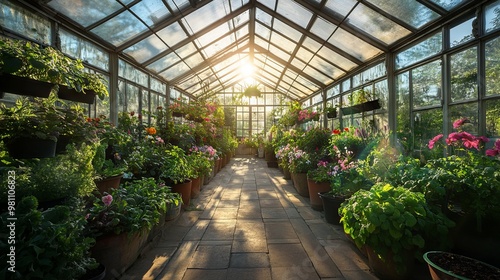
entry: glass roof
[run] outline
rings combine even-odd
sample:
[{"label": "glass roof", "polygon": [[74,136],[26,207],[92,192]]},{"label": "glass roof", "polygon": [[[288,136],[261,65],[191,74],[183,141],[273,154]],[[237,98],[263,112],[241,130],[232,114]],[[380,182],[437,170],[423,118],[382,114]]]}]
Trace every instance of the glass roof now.
[{"label": "glass roof", "polygon": [[323,89],[357,67],[366,63],[387,51],[395,44],[411,36],[470,0],[302,0],[72,0],[49,0],[41,2],[57,12],[57,17],[61,17],[106,43],[113,45],[114,49],[166,80],[172,86],[198,97],[234,88],[242,90],[250,84],[259,84],[295,99],[303,99]]}]

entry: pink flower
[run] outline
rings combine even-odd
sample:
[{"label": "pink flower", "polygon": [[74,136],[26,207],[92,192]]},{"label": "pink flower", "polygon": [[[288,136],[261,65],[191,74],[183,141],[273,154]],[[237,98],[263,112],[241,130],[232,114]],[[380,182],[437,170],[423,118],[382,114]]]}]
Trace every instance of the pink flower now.
[{"label": "pink flower", "polygon": [[500,139],[499,139],[495,142],[494,147],[497,149],[495,150],[499,150],[500,152]]},{"label": "pink flower", "polygon": [[436,142],[440,140],[443,136],[443,134],[439,134],[429,141],[428,145],[429,149],[433,149],[434,146]]},{"label": "pink flower", "polygon": [[106,206],[110,206],[111,202],[112,204],[113,198],[110,194],[107,195],[102,197],[102,201],[105,205]]},{"label": "pink flower", "polygon": [[496,149],[488,149],[490,150],[486,150],[486,155],[488,156],[492,156],[492,157],[496,156],[500,154],[500,151]]},{"label": "pink flower", "polygon": [[454,122],[453,124],[453,128],[456,129],[460,128],[464,123],[468,123],[469,121],[468,119],[464,118],[463,119],[459,119]]}]

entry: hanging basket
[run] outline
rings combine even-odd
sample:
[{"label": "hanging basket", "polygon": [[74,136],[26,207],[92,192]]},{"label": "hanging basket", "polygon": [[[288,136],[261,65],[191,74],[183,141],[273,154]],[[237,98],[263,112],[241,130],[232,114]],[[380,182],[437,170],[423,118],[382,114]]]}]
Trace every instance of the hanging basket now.
[{"label": "hanging basket", "polygon": [[4,73],[0,75],[0,92],[4,92],[28,96],[47,98],[55,84],[40,81],[24,77]]},{"label": "hanging basket", "polygon": [[65,100],[83,103],[89,104],[93,104],[95,102],[96,92],[92,90],[87,90],[84,92],[79,92],[76,90],[63,85],[59,85],[58,97]]}]

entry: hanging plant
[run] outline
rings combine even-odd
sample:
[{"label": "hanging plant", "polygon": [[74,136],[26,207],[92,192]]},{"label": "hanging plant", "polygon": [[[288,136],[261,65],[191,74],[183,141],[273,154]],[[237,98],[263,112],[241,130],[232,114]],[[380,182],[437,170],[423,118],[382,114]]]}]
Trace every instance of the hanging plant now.
[{"label": "hanging plant", "polygon": [[248,97],[261,97],[261,92],[257,87],[257,85],[253,85],[246,88],[243,94]]}]

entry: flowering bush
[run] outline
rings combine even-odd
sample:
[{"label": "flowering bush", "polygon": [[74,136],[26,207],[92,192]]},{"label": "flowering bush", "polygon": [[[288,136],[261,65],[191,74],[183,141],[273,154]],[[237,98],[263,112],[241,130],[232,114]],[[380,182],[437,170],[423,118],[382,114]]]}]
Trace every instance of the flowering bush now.
[{"label": "flowering bush", "polygon": [[306,173],[310,170],[314,169],[315,165],[314,160],[311,160],[311,155],[304,151],[299,149],[300,148],[295,147],[291,153],[289,153],[289,168],[291,173]]},{"label": "flowering bush", "polygon": [[162,211],[166,211],[166,204],[165,200],[170,190],[168,187],[161,187],[153,178],[146,178],[141,180],[137,180],[123,185],[118,189],[113,189],[112,193],[102,196],[101,198],[95,197],[92,206],[88,210],[86,215],[87,225],[87,229],[92,236],[96,237],[101,235],[113,233],[118,234],[125,232],[131,233],[139,231],[145,228],[150,229],[154,224],[158,223]]},{"label": "flowering bush", "polygon": [[[464,127],[470,122],[466,119],[461,119],[453,122],[453,128],[458,131],[449,134],[445,141],[448,146],[452,147],[453,154],[445,157],[429,160],[425,166],[436,171],[437,175],[435,179],[444,186],[445,190],[444,197],[447,198],[452,211],[459,209],[468,215],[472,215],[476,221],[477,230],[481,230],[483,218],[500,211],[500,161],[493,156],[498,148],[497,143],[484,155],[479,152],[483,146],[489,139],[483,136],[475,136],[465,131]],[[444,136],[440,134],[429,141],[428,148],[433,149]]]},{"label": "flowering bush", "polygon": [[358,129],[345,127],[343,130],[337,129],[332,130],[332,136],[330,139],[330,147],[336,146],[339,150],[343,150],[347,149],[353,153],[352,156],[356,157],[360,154],[364,147],[366,142],[362,136],[363,134],[362,130]]},{"label": "flowering bush", "polygon": [[213,148],[214,147],[207,145],[203,145],[205,146],[194,146],[188,151],[193,152],[199,152],[203,154],[208,160],[213,161],[218,159],[218,157],[217,150]]},{"label": "flowering bush", "polygon": [[297,119],[298,122],[304,122],[312,120],[318,121],[319,119],[319,114],[311,109],[303,109],[298,112]]}]

